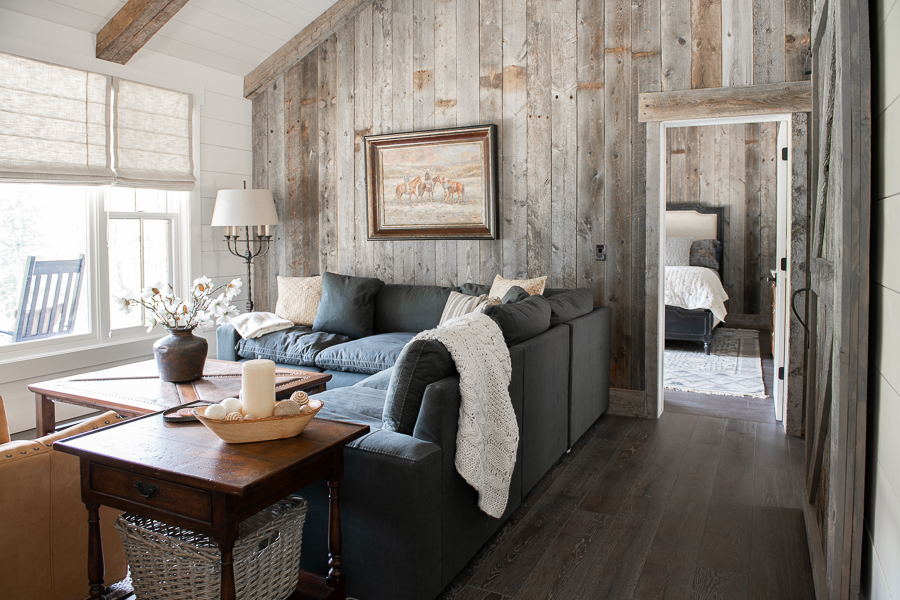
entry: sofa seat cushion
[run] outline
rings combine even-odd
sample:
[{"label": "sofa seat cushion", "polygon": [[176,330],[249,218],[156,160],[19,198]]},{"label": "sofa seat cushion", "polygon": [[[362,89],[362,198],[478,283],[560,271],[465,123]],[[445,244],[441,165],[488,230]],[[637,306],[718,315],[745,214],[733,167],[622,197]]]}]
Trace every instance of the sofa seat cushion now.
[{"label": "sofa seat cushion", "polygon": [[357,387],[366,387],[383,391],[387,391],[391,379],[394,371],[395,367],[391,367],[391,368],[381,371],[364,379],[354,384]]},{"label": "sofa seat cushion", "polygon": [[361,338],[375,334],[374,327],[375,298],[384,284],[381,279],[349,276],[327,272],[322,275],[322,295],[313,325],[313,331],[328,332],[345,335],[354,338]]},{"label": "sofa seat cushion", "polygon": [[382,429],[382,414],[385,401],[385,392],[370,388],[355,386],[350,386],[327,391],[314,396],[323,402],[323,407],[317,414],[317,418],[322,418],[368,425],[373,430]]},{"label": "sofa seat cushion", "polygon": [[340,370],[324,370],[323,372],[332,376],[332,379],[327,382],[326,389],[331,390],[340,388],[353,386],[358,383],[369,377],[367,374],[339,371]]},{"label": "sofa seat cushion", "polygon": [[262,358],[272,360],[277,363],[296,366],[315,366],[316,356],[322,351],[330,347],[350,341],[349,337],[338,334],[323,332],[313,332],[309,326],[297,326],[264,335],[254,339],[242,339],[238,342],[236,350],[238,356],[248,359]]},{"label": "sofa seat cushion", "polygon": [[437,327],[448,299],[453,288],[424,285],[386,284],[379,291],[375,299],[375,333],[408,332],[419,332]]},{"label": "sofa seat cushion", "polygon": [[511,346],[522,342],[543,333],[550,327],[551,310],[548,300],[539,294],[534,294],[523,300],[513,303],[488,306],[483,313],[492,318],[500,328],[504,336],[507,345]]},{"label": "sofa seat cushion", "polygon": [[550,305],[551,311],[550,327],[569,321],[585,315],[593,311],[593,295],[590,289],[584,288],[571,289],[546,290],[544,295]]},{"label": "sofa seat cushion", "polygon": [[327,370],[336,370],[355,373],[372,374],[394,366],[404,346],[414,337],[415,333],[403,332],[396,332],[370,336],[330,347],[318,353],[315,360],[317,366]]}]

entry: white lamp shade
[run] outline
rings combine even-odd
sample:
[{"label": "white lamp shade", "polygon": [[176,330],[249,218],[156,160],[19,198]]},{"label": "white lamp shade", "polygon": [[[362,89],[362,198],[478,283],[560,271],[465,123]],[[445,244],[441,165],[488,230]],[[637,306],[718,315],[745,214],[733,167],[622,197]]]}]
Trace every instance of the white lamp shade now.
[{"label": "white lamp shade", "polygon": [[260,189],[232,189],[218,191],[211,223],[212,226],[242,226],[275,225],[279,223],[271,191]]}]

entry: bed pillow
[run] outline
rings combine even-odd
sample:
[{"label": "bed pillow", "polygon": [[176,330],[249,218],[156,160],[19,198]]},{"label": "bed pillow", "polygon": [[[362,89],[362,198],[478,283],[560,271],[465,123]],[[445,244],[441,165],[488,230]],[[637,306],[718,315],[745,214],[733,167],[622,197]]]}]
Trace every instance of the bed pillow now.
[{"label": "bed pillow", "polygon": [[491,297],[502,298],[514,285],[524,289],[529,295],[542,294],[546,285],[547,276],[524,280],[518,279],[506,279],[498,274],[495,278],[488,294]]},{"label": "bed pillow", "polygon": [[322,277],[322,296],[314,323],[312,327],[313,331],[324,331],[356,338],[366,337],[374,334],[374,300],[380,289],[384,284],[380,279],[348,276],[327,272]]},{"label": "bed pillow", "polygon": [[689,265],[709,268],[718,271],[720,267],[722,243],[718,240],[714,239],[693,240],[690,248],[689,261]]},{"label": "bed pillow", "polygon": [[322,277],[317,275],[309,277],[287,277],[277,276],[278,296],[275,309],[275,314],[280,317],[291,321],[296,325],[313,326],[322,294]]},{"label": "bed pillow", "polygon": [[690,251],[692,242],[692,238],[686,237],[666,237],[666,255],[665,266],[690,266]]},{"label": "bed pillow", "polygon": [[430,384],[456,373],[455,364],[449,352],[443,344],[435,340],[420,339],[413,341],[406,345],[396,361],[388,387],[382,417],[384,429],[409,435],[413,433],[426,387]]}]

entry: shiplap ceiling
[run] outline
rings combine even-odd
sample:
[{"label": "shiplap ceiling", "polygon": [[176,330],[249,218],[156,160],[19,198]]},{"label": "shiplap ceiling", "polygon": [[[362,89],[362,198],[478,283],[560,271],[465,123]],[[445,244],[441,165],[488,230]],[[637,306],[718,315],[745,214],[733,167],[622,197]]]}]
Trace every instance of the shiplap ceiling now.
[{"label": "shiplap ceiling", "polygon": [[[204,65],[243,77],[331,6],[335,0],[190,0],[143,48]],[[126,4],[125,0],[0,0],[0,7],[96,34]]]}]

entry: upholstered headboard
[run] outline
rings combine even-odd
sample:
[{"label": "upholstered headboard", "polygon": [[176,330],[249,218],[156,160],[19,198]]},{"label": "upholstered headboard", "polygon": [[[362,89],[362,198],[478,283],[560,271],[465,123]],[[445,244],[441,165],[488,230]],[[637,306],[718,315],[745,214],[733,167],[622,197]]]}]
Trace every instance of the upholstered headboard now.
[{"label": "upholstered headboard", "polygon": [[[716,239],[723,244],[722,253],[724,255],[724,207],[707,207],[694,204],[667,204],[666,209],[666,237],[689,237],[695,240],[706,239]],[[723,262],[720,258],[719,265],[720,277],[723,273]]]}]

